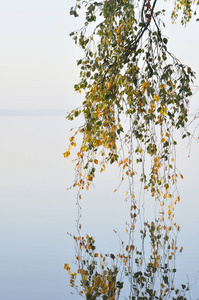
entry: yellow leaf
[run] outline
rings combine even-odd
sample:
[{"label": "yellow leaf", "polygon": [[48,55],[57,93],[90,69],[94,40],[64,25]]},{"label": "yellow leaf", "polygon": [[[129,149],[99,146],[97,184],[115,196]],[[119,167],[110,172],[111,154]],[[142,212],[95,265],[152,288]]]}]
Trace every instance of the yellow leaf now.
[{"label": "yellow leaf", "polygon": [[86,180],[91,181],[93,180],[93,177],[91,175],[87,175],[86,178]]},{"label": "yellow leaf", "polygon": [[156,102],[158,102],[160,98],[160,96],[155,94],[154,95],[153,97]]},{"label": "yellow leaf", "polygon": [[120,160],[118,164],[119,168],[120,166],[123,162],[123,160]]},{"label": "yellow leaf", "polygon": [[63,157],[67,157],[65,158],[69,157],[70,153],[70,151],[66,151],[63,155],[65,156]]},{"label": "yellow leaf", "polygon": [[69,264],[65,264],[64,267],[64,269],[69,270],[70,270]]},{"label": "yellow leaf", "polygon": [[180,175],[181,179],[183,179],[183,175],[181,173]]},{"label": "yellow leaf", "polygon": [[163,84],[158,87],[161,89],[165,88],[165,84]]},{"label": "yellow leaf", "polygon": [[98,164],[98,160],[96,158],[94,161],[95,164]]},{"label": "yellow leaf", "polygon": [[141,90],[143,94],[149,86],[149,83],[147,82],[143,82],[142,85]]},{"label": "yellow leaf", "polygon": [[71,143],[74,139],[74,137],[70,137],[69,141],[70,140]]}]

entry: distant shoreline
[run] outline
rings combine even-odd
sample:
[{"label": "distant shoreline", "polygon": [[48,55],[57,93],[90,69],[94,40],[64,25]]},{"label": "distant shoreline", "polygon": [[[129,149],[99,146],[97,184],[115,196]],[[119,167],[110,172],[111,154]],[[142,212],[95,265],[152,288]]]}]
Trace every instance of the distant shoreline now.
[{"label": "distant shoreline", "polygon": [[68,113],[64,110],[57,110],[59,109],[52,110],[54,109],[46,110],[42,109],[28,110],[14,110],[4,109],[0,109],[0,117],[17,116],[52,116],[66,116],[67,114]]}]

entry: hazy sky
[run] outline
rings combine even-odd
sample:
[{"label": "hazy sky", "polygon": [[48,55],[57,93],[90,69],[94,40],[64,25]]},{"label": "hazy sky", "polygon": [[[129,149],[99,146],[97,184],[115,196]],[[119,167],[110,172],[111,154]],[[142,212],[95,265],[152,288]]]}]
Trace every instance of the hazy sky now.
[{"label": "hazy sky", "polygon": [[[75,0],[61,0],[57,1],[53,0],[1,0],[0,41],[1,41],[0,54],[0,109],[64,109],[68,110],[77,103],[77,99],[81,99],[80,95],[76,95],[73,89],[73,85],[78,81],[78,70],[76,66],[76,60],[81,56],[80,51],[68,34],[75,28],[79,28],[80,24],[79,20],[70,16],[69,11],[71,5],[75,3]],[[199,78],[199,64],[198,60],[199,46],[199,23],[192,22],[186,29],[182,28],[180,24],[172,25],[170,19],[166,29],[166,33],[170,38],[170,46],[172,51],[184,62],[194,68],[197,73]],[[199,86],[199,80],[195,81]],[[163,2],[163,6],[167,5]]]},{"label": "hazy sky", "polygon": [[78,78],[78,74],[75,61],[78,57],[78,49],[69,37],[69,33],[75,26],[75,20],[69,16],[69,9],[71,1],[60,1],[38,0],[34,1],[24,0],[1,0],[1,7],[0,34],[1,39],[0,56],[0,87],[1,93],[0,104],[0,108],[19,109],[32,109],[41,108],[45,109],[60,108],[66,108],[66,106],[74,101],[75,94],[72,87]]}]

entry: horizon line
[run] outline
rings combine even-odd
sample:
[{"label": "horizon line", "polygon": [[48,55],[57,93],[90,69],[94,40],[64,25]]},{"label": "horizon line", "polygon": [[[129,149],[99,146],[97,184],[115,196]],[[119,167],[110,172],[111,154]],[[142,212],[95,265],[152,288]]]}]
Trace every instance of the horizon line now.
[{"label": "horizon line", "polygon": [[0,109],[0,117],[13,116],[66,116],[67,114],[66,110],[62,109]]}]

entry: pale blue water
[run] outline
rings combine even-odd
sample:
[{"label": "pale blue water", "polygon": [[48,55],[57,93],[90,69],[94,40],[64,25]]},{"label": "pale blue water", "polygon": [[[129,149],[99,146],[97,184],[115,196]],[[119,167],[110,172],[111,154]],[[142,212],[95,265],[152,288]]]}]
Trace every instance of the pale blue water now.
[{"label": "pale blue water", "polygon": [[[68,273],[64,270],[64,264],[69,262],[75,257],[73,240],[68,236],[67,232],[76,233],[75,229],[77,213],[75,202],[75,190],[66,190],[73,182],[73,164],[68,160],[63,158],[62,154],[66,149],[69,136],[69,126],[64,117],[59,116],[31,117],[0,117],[0,124],[0,229],[0,300],[51,300],[80,299],[70,294]],[[193,283],[198,275],[199,265],[199,192],[198,188],[199,176],[199,146],[193,143],[191,158],[187,159],[187,155],[180,144],[179,151],[179,165],[185,179],[178,185],[183,198],[176,211],[176,218],[182,229],[179,236],[178,242],[183,245],[184,251],[177,259],[177,271],[179,271],[179,280],[186,283],[188,274],[190,283]],[[124,195],[119,193],[113,194],[118,175],[110,170],[96,180],[96,188],[84,194],[82,201],[83,216],[81,221],[84,231],[95,236],[99,250],[112,252],[117,249],[119,244],[117,239],[113,233],[113,229],[122,231],[128,214],[128,205],[124,201]],[[191,294],[193,300],[199,298],[199,279],[193,286]]]}]

